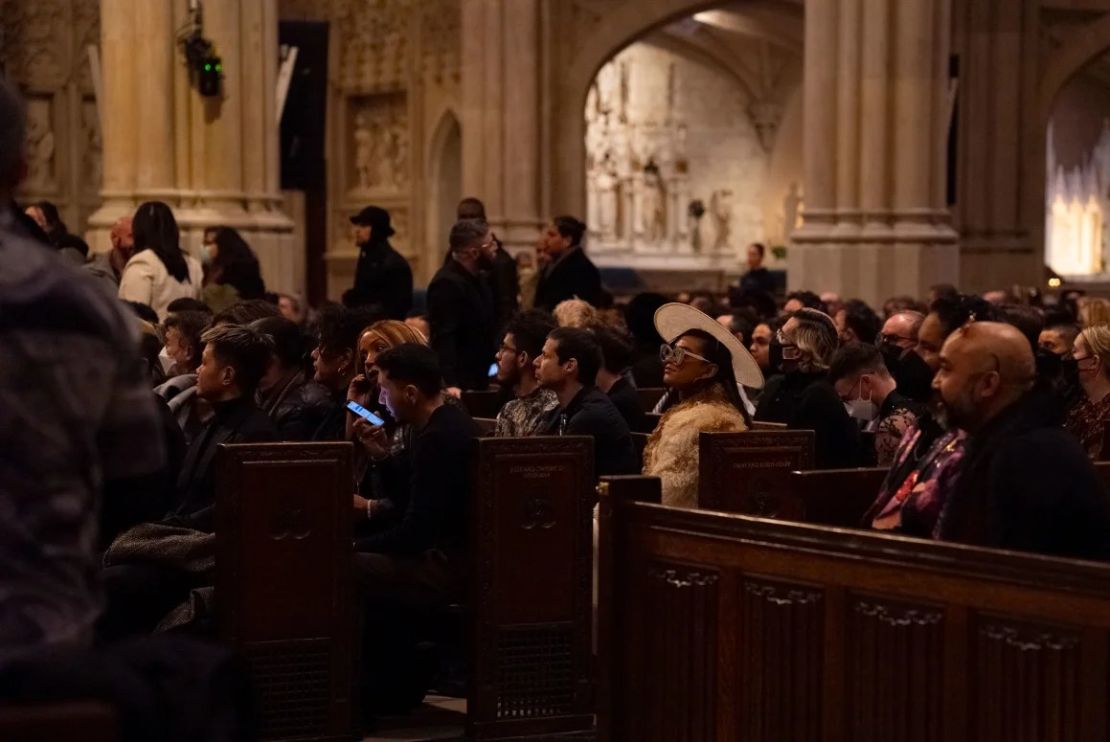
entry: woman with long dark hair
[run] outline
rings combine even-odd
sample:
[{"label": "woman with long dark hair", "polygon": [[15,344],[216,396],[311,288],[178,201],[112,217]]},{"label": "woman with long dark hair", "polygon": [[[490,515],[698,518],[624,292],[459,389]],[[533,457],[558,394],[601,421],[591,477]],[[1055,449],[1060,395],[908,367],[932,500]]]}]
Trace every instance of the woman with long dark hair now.
[{"label": "woman with long dark hair", "polygon": [[134,253],[126,265],[120,279],[119,296],[122,300],[133,301],[150,306],[162,320],[166,317],[169,303],[180,298],[200,299],[203,273],[199,262],[181,250],[179,229],[170,207],[163,202],[145,202],[136,210],[132,223]]},{"label": "woman with long dark hair", "polygon": [[668,391],[663,403],[664,412],[644,451],[644,474],[661,477],[663,504],[680,507],[696,507],[699,465],[698,441],[701,432],[740,432],[750,428],[750,419],[740,395],[738,383],[750,388],[762,388],[763,377],[756,362],[738,339],[712,318],[688,305],[671,302],[660,308],[655,314],[655,325],[664,340],[660,353],[663,364],[663,379]]},{"label": "woman with long dark hair", "polygon": [[205,301],[216,312],[239,301],[264,298],[265,286],[261,275],[259,263],[253,251],[237,230],[229,227],[219,227],[207,249],[205,264],[204,289],[202,293]]}]

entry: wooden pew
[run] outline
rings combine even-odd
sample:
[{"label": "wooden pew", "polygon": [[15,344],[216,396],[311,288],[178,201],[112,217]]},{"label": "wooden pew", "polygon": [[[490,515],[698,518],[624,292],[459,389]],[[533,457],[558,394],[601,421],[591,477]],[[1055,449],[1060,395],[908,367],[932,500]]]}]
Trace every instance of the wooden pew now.
[{"label": "wooden pew", "polygon": [[118,722],[114,710],[107,704],[97,701],[75,701],[35,704],[0,705],[0,740],[7,742],[57,742],[61,740],[79,740],[83,742],[116,742],[119,738]]},{"label": "wooden pew", "polygon": [[593,438],[592,437],[487,438],[478,440],[471,513],[471,673],[468,697],[468,734],[475,739],[493,739],[583,731],[593,728],[593,691],[590,677],[591,641],[592,514],[595,497]]},{"label": "wooden pew", "polygon": [[787,425],[784,423],[780,423],[764,421],[753,421],[751,427],[753,431],[769,431],[773,432],[778,431],[783,431],[787,430]]},{"label": "wooden pew", "polygon": [[220,634],[245,657],[258,695],[262,739],[349,740],[352,732],[352,667],[357,649],[354,632],[352,592],[352,446],[348,443],[222,444],[218,453],[215,603]]},{"label": "wooden pew", "polygon": [[748,431],[737,433],[700,433],[698,508],[798,520],[802,514],[795,509],[797,504],[787,497],[790,472],[811,469],[814,461],[814,433],[810,431]]},{"label": "wooden pew", "polygon": [[470,391],[462,391],[461,401],[467,412],[474,418],[496,418],[506,398],[501,391]]},{"label": "wooden pew", "polygon": [[475,417],[473,419],[482,437],[491,437],[494,435],[496,428],[496,418],[489,418]]},{"label": "wooden pew", "polygon": [[1106,704],[1110,686],[1110,565],[911,539],[902,537],[634,502],[616,479],[600,489],[600,672],[599,740],[752,742],[877,740],[994,740],[1106,740],[1110,734]]},{"label": "wooden pew", "polygon": [[876,499],[880,488],[889,470],[885,468],[862,468],[856,469],[798,471],[790,472],[786,494],[790,501],[783,509],[794,514],[793,520],[820,525],[847,527],[861,527],[863,515]]},{"label": "wooden pew", "polygon": [[660,387],[661,388],[646,387],[637,389],[637,392],[641,407],[644,411],[650,413],[666,392],[666,388]]}]

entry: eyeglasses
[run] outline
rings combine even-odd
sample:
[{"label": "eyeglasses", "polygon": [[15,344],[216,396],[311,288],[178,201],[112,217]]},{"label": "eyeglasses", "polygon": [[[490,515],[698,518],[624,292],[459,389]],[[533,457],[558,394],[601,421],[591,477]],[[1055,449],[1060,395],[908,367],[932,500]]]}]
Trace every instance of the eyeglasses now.
[{"label": "eyeglasses", "polygon": [[914,338],[892,334],[886,334],[880,332],[876,338],[876,345],[881,345],[886,344],[895,345],[900,342],[915,343],[917,342]]},{"label": "eyeglasses", "polygon": [[506,344],[502,344],[499,348],[499,353],[509,353],[513,355],[519,354],[521,352],[516,348],[514,348]]},{"label": "eyeglasses", "polygon": [[687,356],[700,360],[706,363],[713,363],[706,358],[679,346],[672,346],[668,344],[663,344],[660,348],[660,360],[664,363],[672,363],[677,366],[681,366]]}]

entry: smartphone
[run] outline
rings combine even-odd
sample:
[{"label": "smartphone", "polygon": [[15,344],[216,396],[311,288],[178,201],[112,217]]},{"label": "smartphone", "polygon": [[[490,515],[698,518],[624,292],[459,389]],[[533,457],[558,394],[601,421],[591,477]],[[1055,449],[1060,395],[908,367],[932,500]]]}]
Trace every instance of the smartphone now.
[{"label": "smartphone", "polygon": [[488,373],[488,377],[492,378],[497,376],[499,368],[498,363],[494,362],[489,368]]},{"label": "smartphone", "polygon": [[351,411],[367,420],[375,425],[383,425],[385,421],[364,407],[353,401],[348,401],[346,407]]}]

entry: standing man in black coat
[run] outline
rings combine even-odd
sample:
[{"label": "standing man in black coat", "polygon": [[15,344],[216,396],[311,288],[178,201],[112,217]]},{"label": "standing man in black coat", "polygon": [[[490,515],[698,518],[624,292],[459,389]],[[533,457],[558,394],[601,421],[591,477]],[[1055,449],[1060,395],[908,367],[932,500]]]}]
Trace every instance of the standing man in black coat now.
[{"label": "standing man in black coat", "polygon": [[[492,268],[486,275],[490,283],[494,299],[499,336],[519,309],[519,279],[516,261],[502,246],[494,233],[495,249]],[[474,219],[486,221],[486,215],[483,202],[475,197],[466,197],[457,206],[457,220]]]},{"label": "standing man in black coat", "polygon": [[597,307],[601,299],[602,291],[600,272],[584,252],[581,242],[587,229],[585,224],[571,216],[558,216],[547,226],[541,238],[541,249],[551,259],[539,279],[535,299],[535,307],[550,312],[561,302],[573,298],[579,298]]},{"label": "standing man in black coat", "polygon": [[411,310],[413,297],[413,278],[411,268],[406,259],[393,249],[387,238],[395,234],[391,226],[390,212],[378,207],[368,206],[350,219],[353,226],[354,239],[360,250],[356,271],[354,288],[344,294],[344,304],[349,307],[378,304],[391,319],[403,321]]},{"label": "standing man in black coat", "polygon": [[497,326],[493,296],[487,282],[482,279],[480,272],[492,266],[495,243],[489,226],[482,220],[466,219],[455,223],[450,234],[450,253],[447,261],[432,280],[427,293],[428,319],[432,331],[431,346],[438,354],[448,392],[457,397],[463,389],[484,389],[488,384],[488,371],[494,357]]}]

